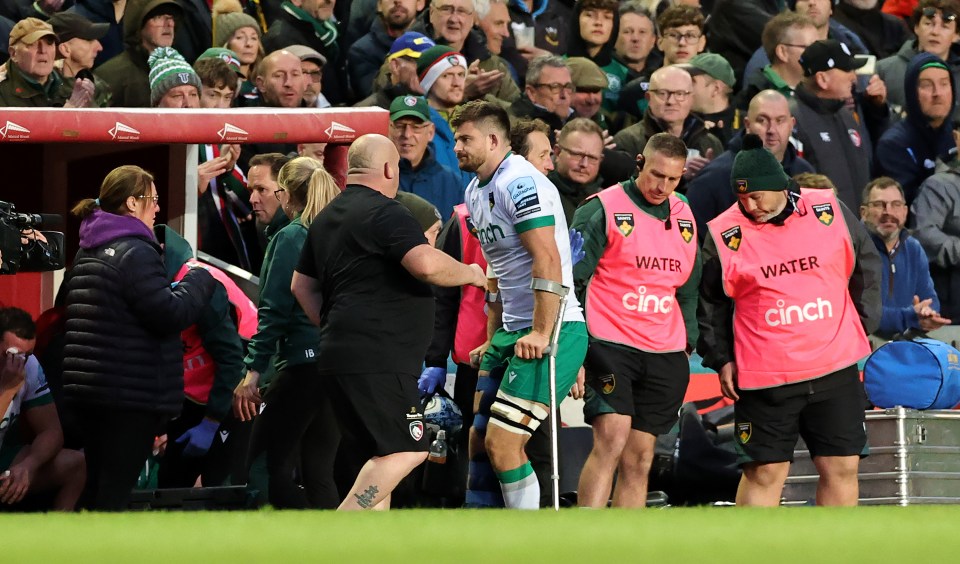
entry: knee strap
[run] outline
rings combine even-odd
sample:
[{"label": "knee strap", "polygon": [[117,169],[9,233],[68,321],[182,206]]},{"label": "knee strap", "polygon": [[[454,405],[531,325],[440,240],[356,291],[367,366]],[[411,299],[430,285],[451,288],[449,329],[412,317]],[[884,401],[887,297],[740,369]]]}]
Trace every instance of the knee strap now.
[{"label": "knee strap", "polygon": [[490,409],[491,415],[490,423],[510,432],[520,434],[532,435],[548,415],[548,411],[539,403],[506,394],[502,390],[497,393],[496,399]]}]

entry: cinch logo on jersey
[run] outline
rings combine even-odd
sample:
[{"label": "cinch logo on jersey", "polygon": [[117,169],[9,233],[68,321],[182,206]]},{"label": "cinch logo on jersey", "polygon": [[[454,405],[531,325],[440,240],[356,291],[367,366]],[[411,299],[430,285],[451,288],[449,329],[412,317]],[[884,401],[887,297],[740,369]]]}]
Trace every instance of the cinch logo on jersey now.
[{"label": "cinch logo on jersey", "polygon": [[622,304],[624,308],[630,311],[636,311],[646,313],[671,313],[674,302],[674,296],[665,296],[661,297],[646,293],[647,291],[645,286],[638,286],[637,293],[629,292],[622,296]]},{"label": "cinch logo on jersey", "polygon": [[765,322],[772,327],[783,326],[829,318],[833,318],[833,310],[831,302],[818,297],[816,301],[812,301],[802,305],[796,305],[786,306],[785,300],[778,300],[775,308],[768,309],[764,315]]},{"label": "cinch logo on jersey", "polygon": [[505,234],[502,228],[496,224],[492,224],[485,228],[477,228],[477,235],[482,245],[483,244],[491,244],[497,241],[497,240],[505,238]]}]

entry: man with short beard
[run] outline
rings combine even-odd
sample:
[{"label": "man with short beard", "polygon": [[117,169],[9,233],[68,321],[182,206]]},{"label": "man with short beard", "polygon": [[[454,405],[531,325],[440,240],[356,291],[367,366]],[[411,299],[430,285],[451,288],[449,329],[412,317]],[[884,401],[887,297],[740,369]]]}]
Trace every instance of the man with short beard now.
[{"label": "man with short beard", "polygon": [[[454,142],[454,133],[450,123],[454,108],[464,101],[464,89],[467,71],[466,60],[463,55],[444,45],[437,45],[424,52],[417,61],[417,68],[421,85],[428,101],[430,118],[435,127],[435,135],[432,143],[434,147],[437,161],[455,171],[459,168],[457,158],[453,150]],[[468,173],[461,173],[464,187],[471,178]]]},{"label": "man with short beard", "polygon": [[425,0],[379,0],[377,4],[378,17],[372,24],[369,32],[354,43],[349,49],[347,66],[354,95],[358,97],[368,96],[372,92],[374,79],[394,41],[409,29],[416,16],[424,7]]},{"label": "man with short beard", "polygon": [[928,332],[949,324],[950,320],[939,316],[940,305],[930,273],[928,259],[919,241],[910,235],[904,228],[908,211],[902,187],[891,177],[880,177],[870,182],[864,190],[860,210],[860,217],[869,232],[882,260],[881,287],[889,290],[881,293],[883,308],[877,336],[886,339],[912,328]]},{"label": "man with short beard", "polygon": [[700,329],[697,351],[704,357],[704,365],[718,371],[722,395],[735,401],[735,432],[738,461],[743,471],[736,498],[737,506],[778,506],[798,437],[803,437],[820,475],[816,498],[817,506],[854,506],[858,503],[858,462],[866,443],[863,409],[866,401],[856,363],[871,351],[866,334],[876,331],[881,315],[879,256],[861,222],[830,190],[799,189],[756,135],[748,135],[735,161],[729,184],[739,201],[710,222],[702,252],[703,266],[698,314]]}]

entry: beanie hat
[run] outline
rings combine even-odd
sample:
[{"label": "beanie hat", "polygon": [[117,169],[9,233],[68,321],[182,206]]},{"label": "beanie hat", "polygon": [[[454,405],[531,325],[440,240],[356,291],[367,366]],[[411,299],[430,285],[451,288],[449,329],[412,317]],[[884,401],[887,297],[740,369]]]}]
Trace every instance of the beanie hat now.
[{"label": "beanie hat", "polygon": [[260,34],[260,26],[253,17],[243,12],[239,0],[215,0],[213,7],[213,47],[224,47],[238,29],[249,27],[256,29]]},{"label": "beanie hat", "polygon": [[425,231],[443,219],[435,206],[423,198],[412,193],[399,190],[394,198],[410,211],[420,225],[422,230]]},{"label": "beanie hat", "polygon": [[429,91],[441,74],[453,67],[462,66],[465,73],[467,69],[467,63],[465,57],[460,53],[445,45],[437,45],[423,52],[417,61],[417,70],[421,85],[425,93]]},{"label": "beanie hat", "polygon": [[771,152],[763,146],[761,138],[754,134],[745,134],[743,140],[742,148],[735,157],[731,173],[731,185],[735,194],[742,194],[761,191],[779,191],[787,189],[790,181],[781,164]]},{"label": "beanie hat", "polygon": [[150,68],[149,79],[151,98],[151,106],[156,107],[159,102],[168,91],[175,87],[183,85],[191,85],[196,87],[199,93],[202,89],[200,78],[179,52],[169,47],[158,47],[150,55],[148,61]]}]

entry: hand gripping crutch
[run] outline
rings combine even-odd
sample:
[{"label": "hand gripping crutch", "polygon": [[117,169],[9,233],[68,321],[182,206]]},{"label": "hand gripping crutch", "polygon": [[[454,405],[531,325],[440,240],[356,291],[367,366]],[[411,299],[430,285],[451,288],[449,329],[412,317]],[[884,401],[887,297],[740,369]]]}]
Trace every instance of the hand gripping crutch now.
[{"label": "hand gripping crutch", "polygon": [[543,352],[548,355],[550,406],[550,428],[552,473],[551,477],[553,506],[555,511],[559,511],[559,458],[557,412],[558,411],[556,358],[561,327],[568,295],[569,288],[553,281],[538,278],[534,278],[531,282],[531,288],[556,294],[560,296],[560,301],[550,339],[550,344]]}]

